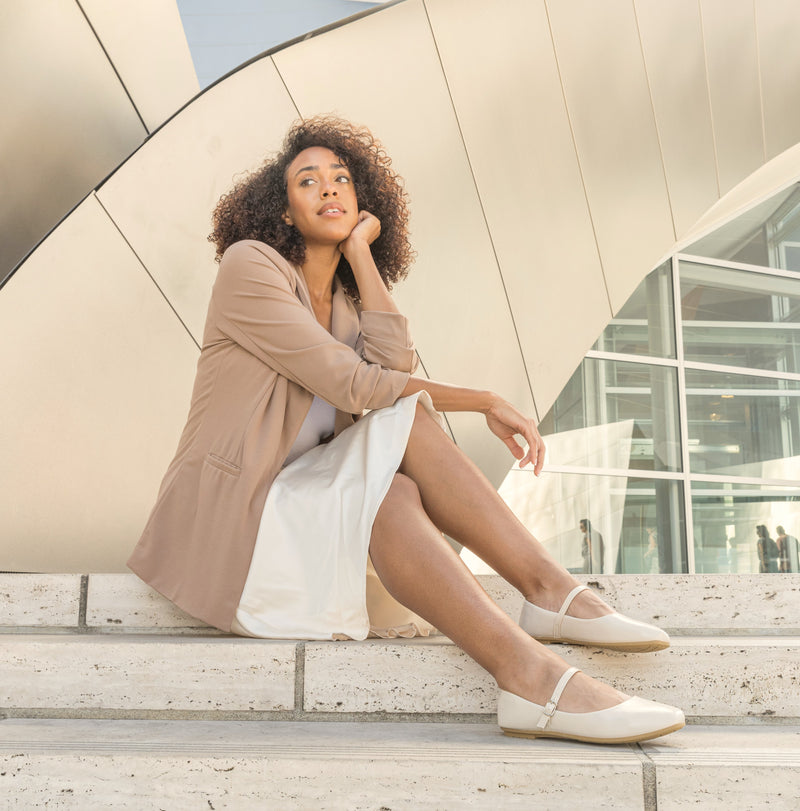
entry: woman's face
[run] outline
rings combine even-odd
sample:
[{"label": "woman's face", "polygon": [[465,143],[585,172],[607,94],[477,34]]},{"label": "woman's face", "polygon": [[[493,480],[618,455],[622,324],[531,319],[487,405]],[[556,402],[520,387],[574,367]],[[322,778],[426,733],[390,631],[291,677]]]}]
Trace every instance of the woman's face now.
[{"label": "woman's face", "polygon": [[295,226],[303,237],[307,247],[318,245],[337,245],[348,237],[358,220],[358,206],[354,184],[350,173],[333,151],[323,147],[311,147],[299,153],[289,166],[286,175],[288,204],[283,221]]}]

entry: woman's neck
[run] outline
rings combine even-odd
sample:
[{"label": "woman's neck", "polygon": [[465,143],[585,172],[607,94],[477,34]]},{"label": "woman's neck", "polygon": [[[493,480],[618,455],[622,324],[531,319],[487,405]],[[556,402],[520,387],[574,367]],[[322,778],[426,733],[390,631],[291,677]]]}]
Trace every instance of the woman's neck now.
[{"label": "woman's neck", "polygon": [[320,324],[330,332],[332,328],[333,279],[342,253],[337,248],[329,249],[307,249],[305,260],[301,266],[301,270],[307,286],[315,316]]},{"label": "woman's neck", "polygon": [[327,246],[323,248],[307,248],[305,259],[301,268],[308,290],[313,302],[317,303],[328,302],[332,299],[333,285],[333,279],[342,253],[335,247],[331,248]]}]

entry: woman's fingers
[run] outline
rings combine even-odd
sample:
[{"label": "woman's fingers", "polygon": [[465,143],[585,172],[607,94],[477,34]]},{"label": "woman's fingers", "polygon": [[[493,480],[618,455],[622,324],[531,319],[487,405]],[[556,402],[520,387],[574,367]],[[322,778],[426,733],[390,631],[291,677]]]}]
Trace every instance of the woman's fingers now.
[{"label": "woman's fingers", "polygon": [[[545,446],[534,422],[526,418],[515,408],[504,400],[493,407],[487,415],[487,421],[491,430],[504,441],[514,457],[518,460],[520,467],[533,464],[534,472],[537,476],[541,471],[544,462]],[[521,436],[528,445],[527,452],[518,442],[516,435]]]}]

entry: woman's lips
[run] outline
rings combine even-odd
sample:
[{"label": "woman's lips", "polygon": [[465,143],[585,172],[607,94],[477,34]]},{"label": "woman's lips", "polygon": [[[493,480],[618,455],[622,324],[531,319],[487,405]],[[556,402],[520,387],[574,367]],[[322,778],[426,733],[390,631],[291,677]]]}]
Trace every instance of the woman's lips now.
[{"label": "woman's lips", "polygon": [[327,203],[321,207],[318,213],[320,215],[336,216],[341,215],[345,213],[345,211],[341,205],[334,203]]}]

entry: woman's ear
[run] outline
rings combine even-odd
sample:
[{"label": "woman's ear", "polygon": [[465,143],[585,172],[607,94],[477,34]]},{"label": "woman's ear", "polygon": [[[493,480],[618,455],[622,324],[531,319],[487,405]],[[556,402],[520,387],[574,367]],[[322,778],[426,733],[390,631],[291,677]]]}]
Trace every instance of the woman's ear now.
[{"label": "woman's ear", "polygon": [[293,226],[293,222],[287,210],[282,216],[282,220],[289,226]]}]

